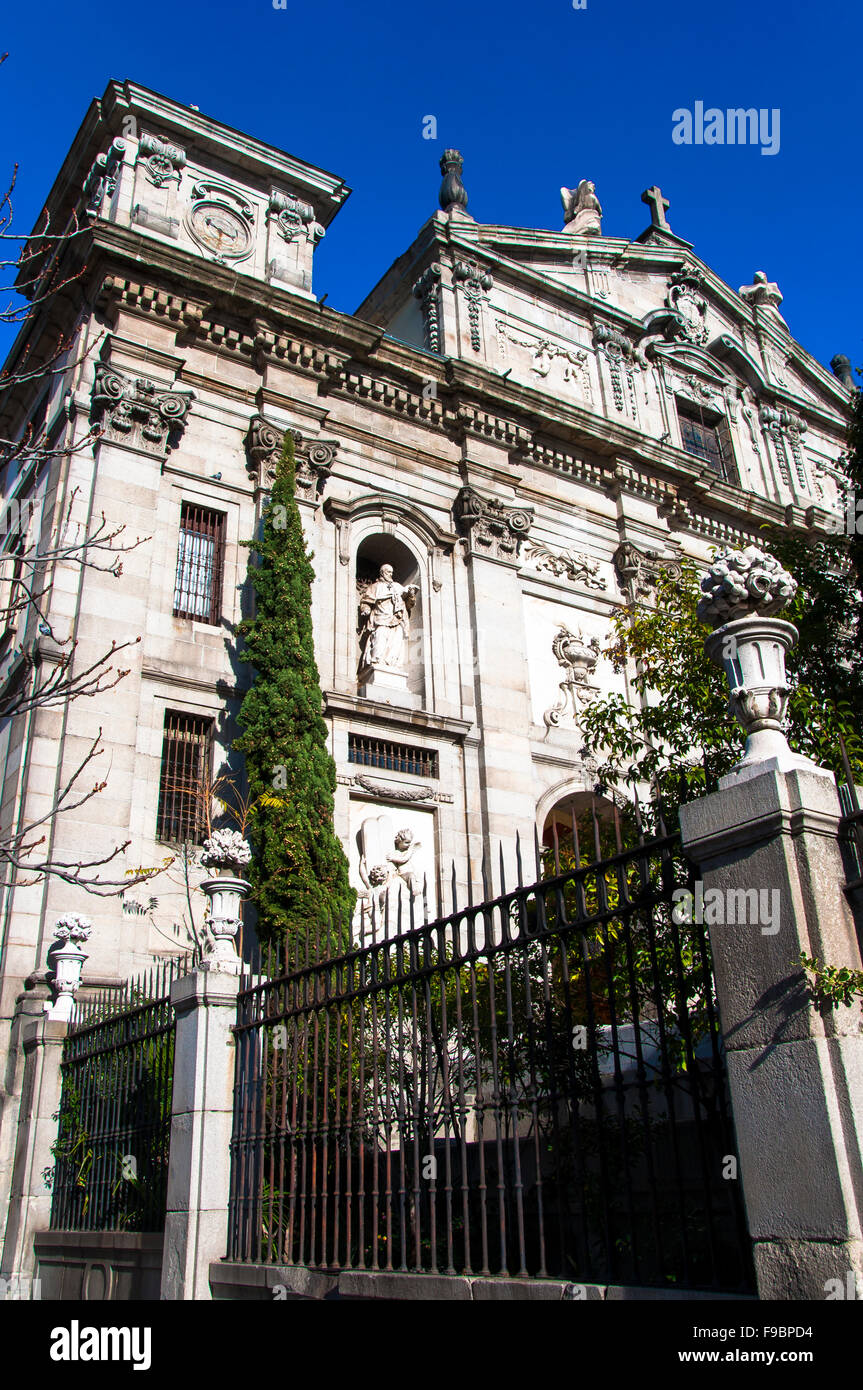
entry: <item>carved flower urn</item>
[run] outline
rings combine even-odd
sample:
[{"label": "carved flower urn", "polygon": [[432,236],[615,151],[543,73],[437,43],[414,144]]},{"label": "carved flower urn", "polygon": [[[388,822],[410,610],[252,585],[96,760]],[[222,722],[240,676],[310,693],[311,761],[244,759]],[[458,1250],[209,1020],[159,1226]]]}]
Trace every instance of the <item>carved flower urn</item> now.
[{"label": "carved flower urn", "polygon": [[52,1021],[68,1022],[72,1019],[76,994],[81,982],[83,966],[88,957],[81,944],[89,938],[91,931],[91,923],[88,919],[77,914],[67,914],[57,920],[54,933],[56,940],[49,951],[48,962],[51,973],[51,985],[54,996],[53,1002],[45,1007],[47,1016]]},{"label": "carved flower urn", "polygon": [[703,597],[696,608],[699,619],[715,628],[704,644],[709,658],[724,669],[729,687],[729,710],[746,733],[745,755],[735,771],[748,769],[769,759],[779,759],[782,766],[809,764],[809,760],[793,756],[784,733],[789,691],[785,661],[797,640],[797,629],[790,623],[773,616],[793,599],[798,584],[774,557],[752,545],[742,552],[727,550],[718,555],[701,583]]},{"label": "carved flower urn", "polygon": [[251,849],[239,831],[217,830],[204,844],[201,862],[205,868],[215,869],[217,876],[203,880],[200,887],[209,900],[208,926],[211,939],[210,946],[201,968],[206,971],[220,971],[226,973],[239,973],[241,964],[236,945],[236,938],[242,922],[242,903],[250,889],[250,884],[236,874],[236,870],[244,868],[251,860]]}]

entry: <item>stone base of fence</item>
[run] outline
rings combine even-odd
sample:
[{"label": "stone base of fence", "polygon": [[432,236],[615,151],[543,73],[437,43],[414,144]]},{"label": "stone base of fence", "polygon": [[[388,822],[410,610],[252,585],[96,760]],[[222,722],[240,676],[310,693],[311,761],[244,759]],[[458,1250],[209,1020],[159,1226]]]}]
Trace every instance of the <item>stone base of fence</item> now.
[{"label": "stone base of fence", "polygon": [[158,1300],[160,1295],[163,1241],[162,1233],[46,1231],[35,1236],[36,1276],[40,1281],[41,1300],[86,1301],[121,1301]]},{"label": "stone base of fence", "polygon": [[692,1301],[753,1301],[752,1295],[590,1283],[580,1285],[566,1281],[370,1271],[323,1272],[295,1266],[259,1265],[222,1262],[210,1266],[210,1283],[213,1300],[250,1301],[342,1300],[435,1301]]}]

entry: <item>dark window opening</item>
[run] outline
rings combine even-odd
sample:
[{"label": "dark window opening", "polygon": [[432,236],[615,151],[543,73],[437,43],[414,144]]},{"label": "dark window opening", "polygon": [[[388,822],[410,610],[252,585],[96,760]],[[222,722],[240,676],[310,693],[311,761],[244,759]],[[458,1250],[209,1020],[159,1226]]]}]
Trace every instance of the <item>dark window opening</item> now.
[{"label": "dark window opening", "polygon": [[678,402],[678,415],[680,423],[683,449],[689,454],[702,460],[726,482],[739,486],[739,480],[733,456],[727,422],[723,417],[707,412],[697,406],[684,405]]},{"label": "dark window opening", "polygon": [[162,752],[156,838],[173,844],[186,842],[201,843],[206,833],[206,806],[212,761],[213,722],[210,718],[166,710]]}]

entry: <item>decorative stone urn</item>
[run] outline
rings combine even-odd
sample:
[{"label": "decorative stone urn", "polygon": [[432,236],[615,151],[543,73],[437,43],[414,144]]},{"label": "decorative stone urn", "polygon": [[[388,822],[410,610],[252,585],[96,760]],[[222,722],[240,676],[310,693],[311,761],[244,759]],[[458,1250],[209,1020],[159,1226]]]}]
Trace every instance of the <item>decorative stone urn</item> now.
[{"label": "decorative stone urn", "polygon": [[236,938],[242,922],[242,903],[250,888],[249,882],[237,875],[237,870],[245,867],[251,861],[251,850],[247,842],[238,831],[218,830],[204,844],[201,859],[202,866],[216,871],[217,876],[203,880],[199,887],[209,898],[209,913],[208,924],[212,940],[201,970],[240,974],[241,964],[236,945]]},{"label": "decorative stone urn", "polygon": [[747,734],[744,757],[732,771],[731,780],[756,774],[767,760],[775,760],[782,770],[812,765],[811,760],[792,754],[784,732],[789,691],[785,663],[786,655],[796,645],[798,630],[790,623],[772,616],[792,601],[798,584],[774,557],[751,545],[743,551],[727,550],[718,555],[700,584],[704,596],[696,609],[699,619],[715,628],[704,644],[710,660],[723,667],[729,684],[729,710]]},{"label": "decorative stone urn", "polygon": [[54,997],[52,1004],[46,1004],[46,1016],[53,1021],[69,1022],[72,1018],[76,993],[80,986],[84,962],[89,958],[81,944],[89,939],[93,927],[88,919],[77,914],[66,914],[57,920],[54,931],[56,942],[49,950],[48,962],[51,973],[50,983]]}]

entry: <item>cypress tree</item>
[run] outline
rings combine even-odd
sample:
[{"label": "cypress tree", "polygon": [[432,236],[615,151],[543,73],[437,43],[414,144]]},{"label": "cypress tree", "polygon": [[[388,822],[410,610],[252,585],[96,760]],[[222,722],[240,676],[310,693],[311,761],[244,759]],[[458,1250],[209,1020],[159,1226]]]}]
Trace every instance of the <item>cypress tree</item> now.
[{"label": "cypress tree", "polygon": [[255,852],[250,869],[253,899],[258,913],[260,940],[293,946],[320,928],[322,940],[330,922],[342,946],[348,945],[355,892],[349,885],[347,857],[333,829],[335,766],[327,748],[327,729],[321,713],[322,699],[314,651],[311,612],[311,586],[315,574],[306,550],[295,494],[294,442],[288,432],[285,437],[259,539],[244,543],[257,553],[258,563],[249,569],[256,605],[255,615],[239,625],[246,644],[239,657],[254,667],[254,682],[244,697],[239,717],[243,732],[233,746],[244,754],[253,810],[249,829]]}]

